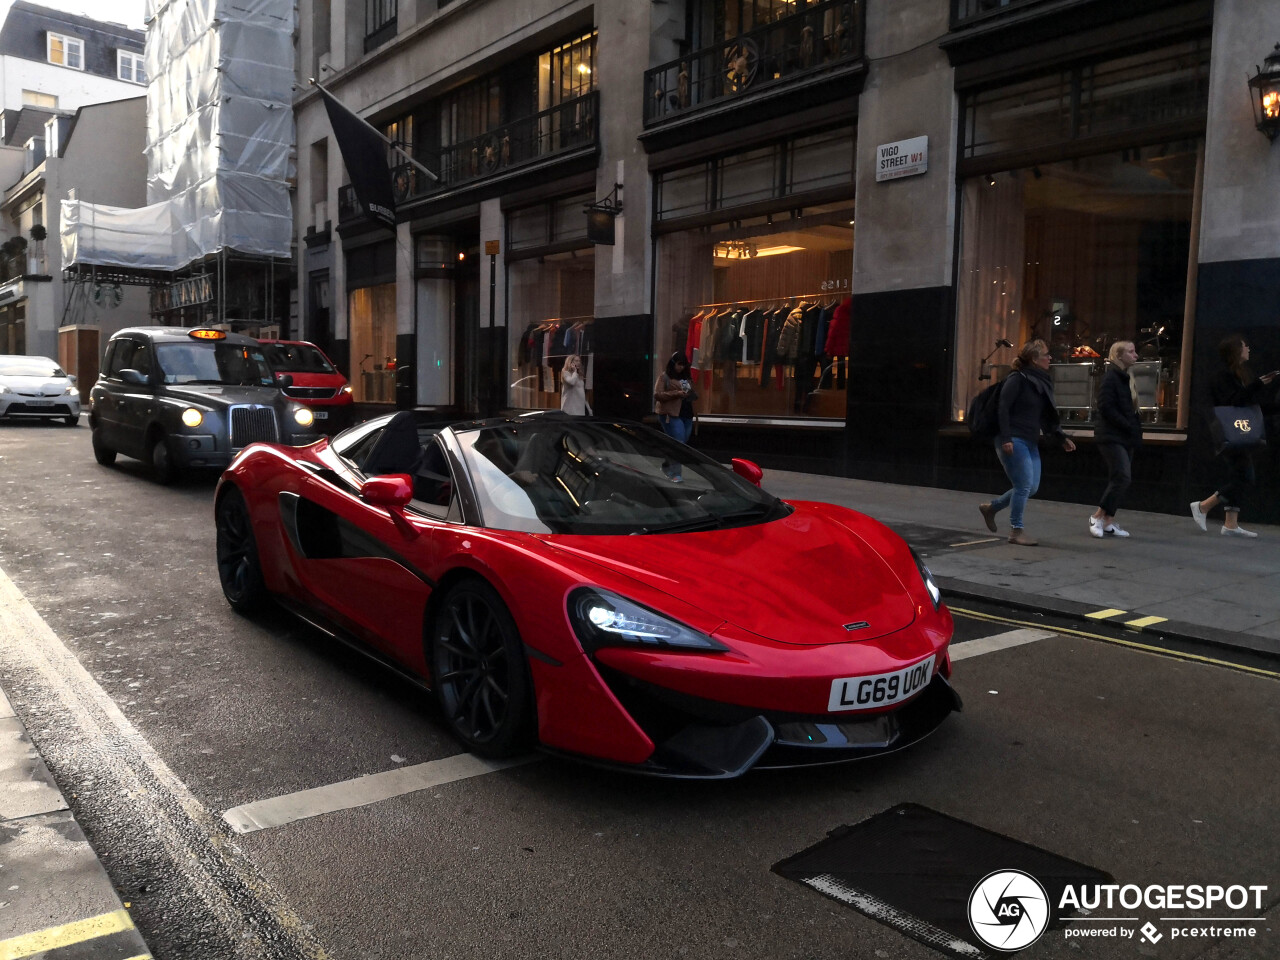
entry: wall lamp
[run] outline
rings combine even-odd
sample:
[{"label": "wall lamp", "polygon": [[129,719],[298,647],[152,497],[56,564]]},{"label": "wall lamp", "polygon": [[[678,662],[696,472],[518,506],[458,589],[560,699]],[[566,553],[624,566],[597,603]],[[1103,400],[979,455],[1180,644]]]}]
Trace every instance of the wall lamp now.
[{"label": "wall lamp", "polygon": [[1273,142],[1280,133],[1280,43],[1277,43],[1271,54],[1267,56],[1255,75],[1247,81],[1251,92],[1251,100],[1257,129]]}]

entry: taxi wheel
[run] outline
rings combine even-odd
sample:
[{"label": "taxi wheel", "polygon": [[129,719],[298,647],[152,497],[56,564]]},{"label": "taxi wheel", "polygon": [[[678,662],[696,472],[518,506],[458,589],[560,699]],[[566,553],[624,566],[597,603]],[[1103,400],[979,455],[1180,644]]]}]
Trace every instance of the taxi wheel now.
[{"label": "taxi wheel", "polygon": [[151,465],[154,477],[161,485],[171,485],[180,478],[180,469],[173,459],[164,433],[158,433],[153,440],[148,455],[148,461]]},{"label": "taxi wheel", "polygon": [[100,429],[94,426],[91,430],[91,443],[95,459],[100,465],[111,466],[116,460],[117,452],[104,444],[101,438]]},{"label": "taxi wheel", "polygon": [[234,487],[229,487],[218,503],[216,511],[216,554],[219,577],[224,596],[233,609],[242,614],[250,613],[260,607],[266,599],[267,595],[248,507],[241,492]]},{"label": "taxi wheel", "polygon": [[521,640],[515,623],[496,590],[480,579],[468,579],[452,587],[442,601],[432,623],[430,657],[433,691],[451,731],[472,753],[494,758],[514,756],[526,751],[534,736],[533,693]]}]

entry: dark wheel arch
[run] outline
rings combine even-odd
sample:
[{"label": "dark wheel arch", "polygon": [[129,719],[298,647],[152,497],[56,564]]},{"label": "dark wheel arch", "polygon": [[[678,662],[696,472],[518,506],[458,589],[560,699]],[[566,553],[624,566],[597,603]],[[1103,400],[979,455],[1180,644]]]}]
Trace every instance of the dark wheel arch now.
[{"label": "dark wheel arch", "polygon": [[102,438],[102,429],[95,419],[90,419],[91,444],[95,459],[100,465],[110,466],[116,461],[117,451],[107,445]]}]

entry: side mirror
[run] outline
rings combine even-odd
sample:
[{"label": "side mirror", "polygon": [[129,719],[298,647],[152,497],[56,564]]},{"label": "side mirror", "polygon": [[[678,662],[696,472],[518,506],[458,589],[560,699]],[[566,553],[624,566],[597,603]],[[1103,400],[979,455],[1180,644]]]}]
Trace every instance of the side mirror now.
[{"label": "side mirror", "polygon": [[67,379],[73,384],[77,382],[77,376],[73,374],[68,374]]},{"label": "side mirror", "polygon": [[395,510],[403,508],[412,499],[413,493],[412,479],[406,474],[393,474],[369,478],[360,488],[360,498],[371,505]]},{"label": "side mirror", "polygon": [[120,371],[120,379],[129,384],[139,386],[146,386],[149,382],[147,376],[137,369],[131,368],[125,368]]},{"label": "side mirror", "polygon": [[278,373],[276,376],[276,383],[279,388],[284,389],[291,387],[293,384],[293,379],[292,375],[284,373]]},{"label": "side mirror", "polygon": [[734,473],[756,486],[760,486],[764,471],[754,462],[746,459],[738,458],[733,458],[731,462]]}]

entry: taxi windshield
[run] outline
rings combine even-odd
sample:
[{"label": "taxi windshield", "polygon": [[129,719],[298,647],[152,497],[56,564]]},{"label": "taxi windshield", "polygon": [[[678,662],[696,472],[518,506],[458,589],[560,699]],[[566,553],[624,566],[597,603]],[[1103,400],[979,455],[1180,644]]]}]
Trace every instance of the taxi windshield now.
[{"label": "taxi windshield", "polygon": [[156,352],[165,384],[208,384],[273,386],[275,382],[273,373],[260,346],[223,342],[174,342],[157,344]]}]

